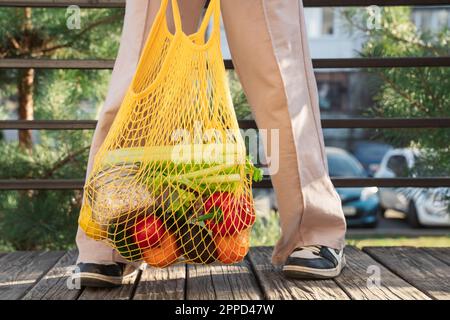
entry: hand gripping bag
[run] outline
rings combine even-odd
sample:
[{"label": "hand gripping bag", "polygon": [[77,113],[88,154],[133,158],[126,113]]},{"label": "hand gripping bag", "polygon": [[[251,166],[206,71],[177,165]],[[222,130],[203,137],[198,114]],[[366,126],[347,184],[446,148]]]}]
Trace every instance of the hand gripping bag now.
[{"label": "hand gripping bag", "polygon": [[[85,184],[83,202],[79,220],[80,227],[93,239],[107,242],[129,261],[144,261],[153,266],[164,267],[177,262],[208,264],[216,261],[229,264],[241,261],[248,252],[250,232],[255,216],[251,187],[252,182],[259,174],[246,155],[244,142],[240,134],[231,99],[220,47],[220,0],[211,0],[199,29],[195,34],[187,35],[183,32],[177,0],[172,0],[175,34],[168,30],[166,16],[169,0],[163,0],[143,50],[136,72],[106,139],[95,157],[93,168]],[[211,16],[214,23],[208,40],[205,35]]]}]

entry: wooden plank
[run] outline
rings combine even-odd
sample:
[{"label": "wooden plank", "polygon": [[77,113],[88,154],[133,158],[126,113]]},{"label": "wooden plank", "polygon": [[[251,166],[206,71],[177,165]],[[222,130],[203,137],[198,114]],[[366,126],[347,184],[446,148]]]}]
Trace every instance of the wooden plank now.
[{"label": "wooden plank", "polygon": [[0,271],[0,300],[12,300],[19,299],[26,294],[29,289],[33,287],[36,282],[60,259],[64,252],[60,251],[29,252],[23,251],[16,252],[12,252],[1,258]]},{"label": "wooden plank", "polygon": [[340,286],[352,299],[359,300],[429,300],[429,297],[390,271],[381,264],[377,262],[368,255],[355,247],[347,246],[345,250],[347,265],[340,276],[334,279]]},{"label": "wooden plank", "polygon": [[263,295],[259,287],[256,279],[252,272],[250,263],[247,259],[237,264],[231,265],[224,265],[216,263],[209,265],[188,265],[187,270],[186,299],[191,300],[258,300],[263,299]]},{"label": "wooden plank", "polygon": [[447,248],[441,247],[434,247],[432,248],[423,248],[422,250],[427,253],[430,254],[438,259],[442,261],[448,265],[450,265],[450,248],[446,247]]},{"label": "wooden plank", "polygon": [[376,260],[385,266],[408,282],[434,299],[450,299],[450,266],[419,248],[407,247],[367,247],[363,249]]},{"label": "wooden plank", "polygon": [[349,299],[345,292],[332,280],[296,280],[287,278],[282,274],[280,269],[273,266],[270,261],[272,249],[271,247],[255,247],[250,249],[249,257],[259,283],[262,288],[266,299],[273,300],[313,300],[332,299],[345,300]]},{"label": "wooden plank", "polygon": [[76,300],[82,290],[77,289],[77,284],[72,282],[69,278],[74,271],[78,253],[77,250],[71,250],[62,256],[62,258],[50,269],[48,273],[43,276],[37,284],[24,296],[23,300]]},{"label": "wooden plank", "polygon": [[131,278],[124,280],[122,285],[118,287],[110,288],[84,288],[84,289],[77,300],[130,300],[138,280],[141,275],[141,271],[140,269],[136,275]]},{"label": "wooden plank", "polygon": [[143,271],[136,289],[133,299],[138,300],[181,300],[185,298],[186,264],[178,264],[163,269],[159,268],[148,267]]}]

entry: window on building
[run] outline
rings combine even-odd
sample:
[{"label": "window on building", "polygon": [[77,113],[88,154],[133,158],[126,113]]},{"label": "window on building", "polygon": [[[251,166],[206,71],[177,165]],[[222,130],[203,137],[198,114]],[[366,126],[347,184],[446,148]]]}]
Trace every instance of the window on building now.
[{"label": "window on building", "polygon": [[345,106],[344,107],[345,95],[348,93],[343,83],[336,81],[328,81],[319,79],[318,82],[319,104],[321,109],[325,111],[343,111]]},{"label": "window on building", "polygon": [[322,29],[322,34],[325,35],[330,35],[334,34],[334,8],[323,8],[322,14],[323,18]]},{"label": "window on building", "polygon": [[446,9],[440,9],[432,8],[434,9],[418,7],[413,12],[413,20],[419,30],[426,31],[437,31],[441,30],[446,27],[450,27],[450,10]]}]

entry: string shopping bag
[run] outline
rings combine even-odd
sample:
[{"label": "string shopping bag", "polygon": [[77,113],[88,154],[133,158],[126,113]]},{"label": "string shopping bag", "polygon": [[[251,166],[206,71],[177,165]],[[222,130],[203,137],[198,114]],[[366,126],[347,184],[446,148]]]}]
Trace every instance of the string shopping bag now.
[{"label": "string shopping bag", "polygon": [[[167,25],[168,0],[163,0],[142,53],[136,72],[117,115],[105,140],[95,157],[93,167],[84,187],[84,195],[79,224],[89,237],[109,244],[129,261],[144,261],[153,266],[164,267],[177,262],[208,264],[216,261],[228,264],[241,261],[248,252],[251,226],[256,221],[251,191],[252,179],[260,178],[260,173],[246,156],[245,144],[241,136],[231,99],[220,47],[220,0],[211,0],[199,30],[190,36],[183,32],[177,0],[172,0],[172,8],[176,31],[172,34]],[[206,40],[206,31],[211,17],[213,21],[211,33]]]}]

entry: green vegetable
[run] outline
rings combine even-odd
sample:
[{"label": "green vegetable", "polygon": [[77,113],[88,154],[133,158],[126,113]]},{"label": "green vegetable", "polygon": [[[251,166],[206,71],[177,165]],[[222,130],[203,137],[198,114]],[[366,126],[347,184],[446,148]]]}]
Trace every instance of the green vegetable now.
[{"label": "green vegetable", "polygon": [[246,172],[251,175],[253,181],[258,182],[262,181],[264,173],[263,169],[255,167],[252,162],[251,160],[251,156],[247,156],[246,163]]},{"label": "green vegetable", "polygon": [[259,182],[263,180],[263,177],[264,173],[263,169],[255,167],[253,172],[252,179],[255,182]]},{"label": "green vegetable", "polygon": [[222,164],[213,166],[205,169],[198,170],[183,174],[179,177],[181,178],[190,179],[202,177],[215,174],[221,172],[231,169],[235,169],[235,164],[231,164],[225,163],[227,164]]},{"label": "green vegetable", "polygon": [[[173,156],[176,151],[174,146],[168,146],[127,148],[110,151],[107,154],[104,161],[106,165],[125,163],[141,163],[147,167],[141,170],[139,174],[143,177],[135,177],[140,181],[144,181],[150,190],[157,193],[167,189],[174,190],[180,195],[180,199],[170,203],[171,207],[176,211],[186,209],[186,202],[189,206],[198,195],[186,193],[186,190],[199,193],[210,192],[227,191],[232,192],[238,186],[242,176],[242,165],[237,161],[234,163],[220,163],[216,162],[206,163],[195,163],[196,156],[201,156],[202,150],[207,150],[208,145],[190,145],[185,147],[192,152],[190,154],[191,158],[173,161]],[[251,177],[253,181],[261,181],[263,177],[263,170],[254,166],[250,157],[246,157],[244,166],[245,174]],[[235,152],[235,145],[231,144],[218,145],[224,151],[223,155],[226,160],[229,156],[238,157],[238,153]]]},{"label": "green vegetable", "polygon": [[217,150],[223,152],[208,160],[240,159],[240,155],[239,148],[234,144],[216,144],[212,145],[198,144],[187,145],[167,146],[156,146],[140,147],[124,148],[113,150],[107,152],[103,161],[105,164],[132,163],[140,162],[147,163],[158,161],[167,161],[177,163],[202,162],[200,161],[205,158],[205,154],[209,156],[209,150]]},{"label": "green vegetable", "polygon": [[142,252],[138,245],[134,241],[132,235],[132,229],[133,221],[131,220],[124,223],[115,224],[111,224],[108,229],[108,237],[114,245],[116,249],[122,257],[129,261],[137,261],[142,259]]}]

